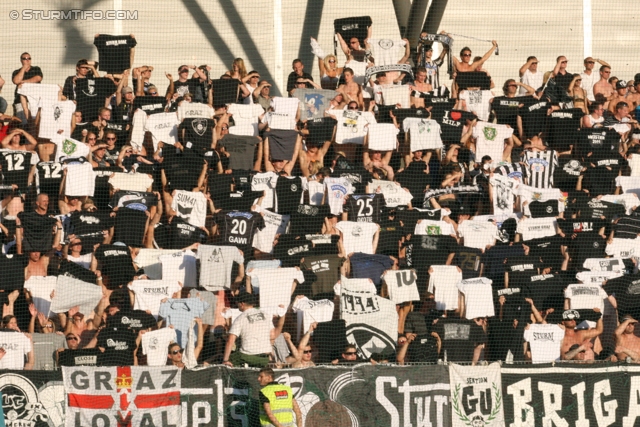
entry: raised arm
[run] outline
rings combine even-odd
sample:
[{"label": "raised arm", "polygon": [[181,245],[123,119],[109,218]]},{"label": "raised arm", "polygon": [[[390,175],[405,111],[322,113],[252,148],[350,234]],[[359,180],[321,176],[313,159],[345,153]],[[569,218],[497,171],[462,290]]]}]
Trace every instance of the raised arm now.
[{"label": "raised arm", "polygon": [[519,76],[522,77],[526,71],[536,59],[535,58],[531,58],[524,64],[520,67],[519,72]]},{"label": "raised arm", "polygon": [[491,56],[496,49],[497,47],[497,42],[494,40],[492,40],[492,46],[485,54],[481,59],[473,63],[472,62],[471,68],[474,69],[481,67]]}]

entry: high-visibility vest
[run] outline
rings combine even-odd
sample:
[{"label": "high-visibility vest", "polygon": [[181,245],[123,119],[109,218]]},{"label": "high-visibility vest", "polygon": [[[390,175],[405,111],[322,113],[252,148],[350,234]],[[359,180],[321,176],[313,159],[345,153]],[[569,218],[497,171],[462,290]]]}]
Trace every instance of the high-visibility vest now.
[{"label": "high-visibility vest", "polygon": [[[293,393],[291,388],[285,385],[277,384],[270,384],[261,389],[261,391],[269,401],[271,412],[283,426],[294,426],[293,405]],[[260,407],[260,418],[261,426],[272,426],[262,405]]]}]

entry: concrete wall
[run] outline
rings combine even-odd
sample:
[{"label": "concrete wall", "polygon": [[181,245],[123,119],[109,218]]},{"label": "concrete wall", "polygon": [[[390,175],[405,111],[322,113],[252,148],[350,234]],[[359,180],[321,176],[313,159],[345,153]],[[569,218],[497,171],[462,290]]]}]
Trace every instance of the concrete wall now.
[{"label": "concrete wall", "polygon": [[[244,57],[248,69],[257,69],[264,77],[276,82],[285,81],[293,59],[301,56],[314,76],[318,78],[318,67],[309,50],[308,36],[316,34],[325,51],[333,51],[332,23],[335,18],[369,14],[374,22],[374,36],[399,38],[395,15],[391,0],[312,0],[308,3],[301,0],[196,0],[143,2],[128,0],[41,1],[0,2],[0,19],[4,32],[3,47],[0,51],[0,73],[7,81],[3,94],[8,99],[14,88],[10,81],[11,72],[19,67],[19,55],[26,50],[33,56],[33,64],[42,67],[45,77],[44,82],[62,84],[65,77],[75,72],[74,65],[79,58],[97,58],[97,52],[92,43],[94,33],[117,34],[135,34],[137,42],[135,66],[146,64],[156,67],[151,80],[163,91],[168,82],[164,75],[165,70],[177,78],[177,67],[183,63],[210,64],[213,68],[212,76],[222,74],[236,57]],[[569,71],[580,72],[583,58],[583,0],[517,2],[499,1],[456,0],[449,2],[441,27],[449,32],[499,40],[500,55],[492,58],[486,65],[499,87],[506,78],[517,77],[517,70],[529,54],[537,55],[540,61],[539,71],[552,70],[557,55],[564,54],[569,58]],[[621,15],[607,1],[593,0],[593,56],[605,59],[613,65],[613,74],[627,80],[640,70],[634,55],[640,33],[637,29],[638,11],[631,7]],[[44,11],[78,9],[102,11],[117,9],[137,12],[137,19],[120,21],[87,19],[57,20],[38,19],[26,20],[23,10],[27,9]],[[282,4],[282,68],[277,68],[274,38],[274,4]],[[467,44],[477,54],[482,54],[490,47],[488,43],[458,38],[455,44],[456,51]],[[18,11],[18,19],[11,19],[11,11]]]}]

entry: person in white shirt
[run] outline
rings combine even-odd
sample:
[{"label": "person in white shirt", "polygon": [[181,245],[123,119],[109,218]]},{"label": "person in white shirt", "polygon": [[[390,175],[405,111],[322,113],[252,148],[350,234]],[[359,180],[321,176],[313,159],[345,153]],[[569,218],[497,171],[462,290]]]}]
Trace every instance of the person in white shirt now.
[{"label": "person in white shirt", "polygon": [[582,88],[586,91],[587,95],[587,99],[591,102],[595,102],[595,95],[594,97],[593,87],[599,79],[599,74],[593,72],[594,66],[597,61],[600,65],[604,65],[610,67],[608,63],[599,59],[595,59],[591,57],[584,58],[584,64],[585,70],[581,73],[582,83]]},{"label": "person in white shirt", "polygon": [[[534,56],[529,56],[526,63],[520,68],[519,73],[521,83],[532,87],[536,90],[543,86],[543,73],[538,72],[537,68],[538,64],[538,59]],[[521,86],[520,89],[520,96],[523,96],[527,94],[527,91],[525,87]]]},{"label": "person in white shirt", "polygon": [[[13,315],[7,315],[2,318],[2,328],[11,330],[13,332],[0,332],[0,343],[3,343],[0,347],[0,369],[17,369],[32,370],[35,363],[35,355],[33,349],[33,344],[30,335],[22,334],[18,325],[17,318]],[[25,363],[24,355],[27,355],[27,362]]]}]

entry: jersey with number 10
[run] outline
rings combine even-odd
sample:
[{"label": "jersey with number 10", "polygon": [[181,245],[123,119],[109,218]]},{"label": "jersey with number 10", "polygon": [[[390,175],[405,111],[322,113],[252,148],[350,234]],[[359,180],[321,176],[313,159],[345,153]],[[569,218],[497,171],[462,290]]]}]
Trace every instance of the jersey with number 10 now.
[{"label": "jersey with number 10", "polygon": [[385,200],[383,195],[379,193],[370,194],[350,195],[345,204],[344,211],[348,213],[348,220],[358,222],[367,222],[380,223],[382,210],[386,205]]}]

